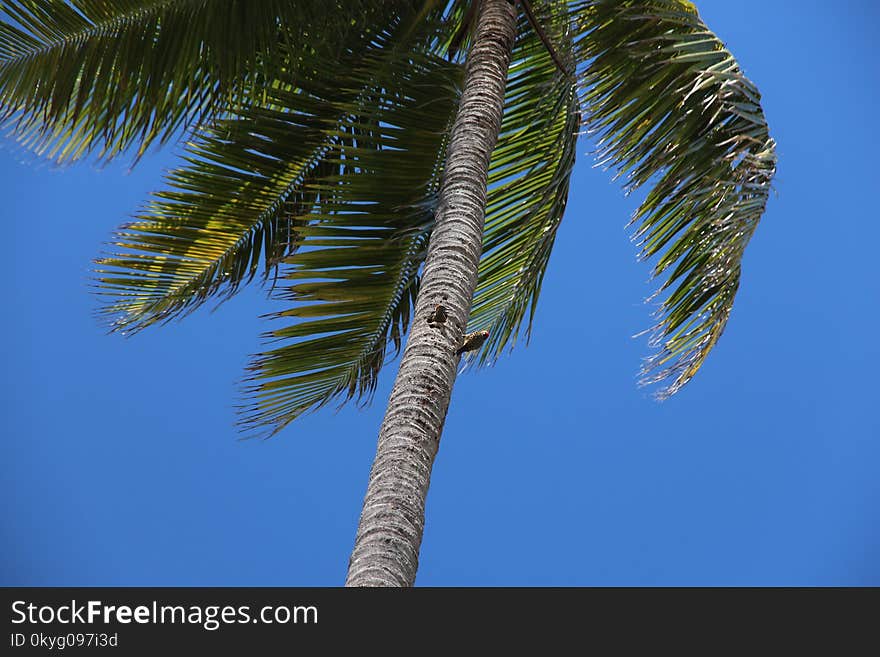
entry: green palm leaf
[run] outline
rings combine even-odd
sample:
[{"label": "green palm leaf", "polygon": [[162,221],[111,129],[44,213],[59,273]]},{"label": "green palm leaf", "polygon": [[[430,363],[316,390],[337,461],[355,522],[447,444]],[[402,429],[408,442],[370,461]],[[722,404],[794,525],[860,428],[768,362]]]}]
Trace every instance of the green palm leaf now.
[{"label": "green palm leaf", "polygon": [[[279,82],[266,92],[265,106],[241,110],[236,118],[217,121],[188,146],[187,166],[170,174],[170,190],[159,193],[137,220],[120,228],[112,243],[115,253],[97,261],[97,291],[106,301],[100,311],[116,330],[135,331],[193,310],[213,296],[226,299],[261,269],[267,279],[284,256],[294,251],[301,239],[294,227],[298,216],[308,212],[320,194],[314,183],[340,167],[333,149],[375,121],[377,94],[383,90],[395,93],[420,69],[417,61],[401,60],[394,39],[413,37],[410,24],[399,22],[380,36],[369,51],[324,64],[321,70],[300,71],[296,81]],[[358,145],[362,150],[379,145],[366,133]],[[432,59],[422,66],[438,66]],[[444,94],[453,93],[446,84]]]},{"label": "green palm leaf", "polygon": [[242,409],[242,424],[248,429],[274,433],[302,413],[335,399],[369,398],[390,344],[398,350],[407,327],[433,217],[448,129],[456,104],[461,67],[430,53],[438,47],[436,12],[428,6],[390,23],[383,32],[372,35],[370,48],[310,70],[302,66],[296,77],[285,75],[268,89],[263,100],[207,127],[188,147],[187,166],[170,174],[170,190],[161,193],[136,221],[121,228],[113,242],[116,253],[98,260],[98,292],[107,300],[101,311],[117,329],[132,331],[187,313],[211,297],[225,299],[262,269],[265,279],[280,266],[284,273],[275,280],[276,297],[294,305],[274,318],[296,322],[266,334],[271,348],[255,356],[246,385],[247,402]]},{"label": "green palm leaf", "polygon": [[327,0],[101,0],[13,0],[3,3],[4,18],[0,24],[0,124],[10,128],[25,145],[60,161],[73,160],[95,150],[106,159],[135,146],[139,156],[154,141],[163,142],[189,123],[199,124],[261,89],[264,79],[274,79],[282,65],[290,71],[334,58],[347,50],[365,46],[374,33],[386,26],[406,3],[384,3],[373,0],[348,0],[335,11],[328,11]]},{"label": "green palm leaf", "polygon": [[254,357],[246,393],[250,402],[242,408],[242,424],[246,429],[278,431],[302,413],[320,407],[337,397],[370,399],[390,343],[398,351],[410,319],[437,201],[446,133],[458,100],[454,85],[460,69],[441,60],[430,60],[422,71],[410,61],[405,69],[410,81],[400,94],[376,98],[376,112],[369,123],[359,123],[344,131],[323,158],[339,166],[337,170],[304,183],[302,191],[316,200],[308,212],[297,217],[299,251],[285,259],[277,296],[296,305],[273,316],[277,319],[297,319],[296,323],[269,332],[266,337],[282,344]]},{"label": "green palm leaf", "polygon": [[725,329],[740,281],[742,255],[765,209],[776,164],[775,142],[770,138],[757,89],[745,76],[734,58],[700,19],[691,3],[678,0],[593,0],[579,4],[581,34],[577,38],[576,53],[590,65],[580,75],[589,126],[600,137],[600,158],[626,176],[629,190],[651,183],[651,190],[635,214],[642,256],[657,258],[653,274],[667,276],[658,293],[670,290],[662,301],[652,343],[660,350],[645,362],[642,383],[666,382],[657,395],[672,395],[693,377]]}]

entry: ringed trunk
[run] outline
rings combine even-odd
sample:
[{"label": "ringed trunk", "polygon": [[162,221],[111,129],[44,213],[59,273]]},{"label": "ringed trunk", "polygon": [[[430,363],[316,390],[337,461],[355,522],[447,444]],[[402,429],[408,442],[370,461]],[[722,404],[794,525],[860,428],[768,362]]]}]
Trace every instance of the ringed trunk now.
[{"label": "ringed trunk", "polygon": [[[461,101],[452,129],[436,218],[409,336],[379,434],[377,452],[373,463],[345,586],[412,586],[415,580],[424,525],[426,497],[460,357],[455,352],[460,345],[469,316],[481,252],[489,161],[500,130],[506,80],[516,28],[516,6],[507,0],[481,0],[473,42],[467,57]],[[449,313],[444,323],[429,322],[438,303]]]}]

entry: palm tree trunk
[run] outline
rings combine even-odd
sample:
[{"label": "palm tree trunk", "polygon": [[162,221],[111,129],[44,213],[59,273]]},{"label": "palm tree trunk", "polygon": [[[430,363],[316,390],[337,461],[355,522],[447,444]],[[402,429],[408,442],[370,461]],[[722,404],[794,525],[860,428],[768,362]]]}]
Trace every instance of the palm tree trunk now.
[{"label": "palm tree trunk", "polygon": [[[440,199],[410,333],[383,422],[346,581],[346,586],[413,586],[424,525],[425,503],[432,467],[438,448],[459,360],[455,353],[467,325],[481,252],[489,160],[500,129],[506,79],[515,34],[516,16],[514,4],[506,0],[481,0],[475,36],[467,58],[463,90],[458,113],[452,129]],[[428,318],[438,303],[444,304],[449,316],[445,323],[429,325]]]}]

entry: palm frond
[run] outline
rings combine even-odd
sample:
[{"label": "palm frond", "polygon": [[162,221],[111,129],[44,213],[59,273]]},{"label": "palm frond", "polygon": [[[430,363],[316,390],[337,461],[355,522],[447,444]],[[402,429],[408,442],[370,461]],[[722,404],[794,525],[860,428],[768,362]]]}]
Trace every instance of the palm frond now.
[{"label": "palm frond", "polygon": [[775,144],[769,133],[757,88],[744,75],[736,60],[702,21],[691,3],[680,0],[592,0],[576,4],[580,30],[574,50],[582,61],[589,61],[580,78],[589,128],[600,137],[600,159],[625,176],[628,191],[651,183],[652,187],[634,216],[642,257],[657,257],[653,275],[667,274],[658,294],[670,290],[662,301],[652,343],[659,351],[647,360],[642,372],[642,384],[664,383],[657,396],[664,397],[675,393],[693,377],[725,329],[740,281],[743,253],[765,209],[776,165]]},{"label": "palm frond", "polygon": [[276,296],[296,305],[274,315],[275,319],[297,319],[296,323],[268,332],[267,340],[282,344],[255,356],[246,388],[247,403],[241,410],[244,429],[275,433],[304,412],[321,407],[335,398],[370,400],[390,344],[398,352],[410,319],[438,196],[446,136],[456,105],[459,67],[434,59],[429,67],[421,71],[410,61],[406,68],[410,83],[393,97],[377,90],[376,111],[370,122],[353,125],[341,134],[324,158],[339,167],[333,172],[305,183],[302,190],[316,200],[308,212],[298,216],[299,251],[285,258]]},{"label": "palm frond", "polygon": [[0,25],[0,125],[10,129],[24,145],[59,161],[70,161],[92,152],[107,159],[134,147],[139,157],[153,142],[164,142],[188,124],[199,124],[256,93],[284,67],[290,72],[330,59],[359,44],[365,46],[374,33],[389,23],[406,3],[383,3],[376,0],[346,0],[345,4],[319,0],[119,0],[12,0],[3,3]]},{"label": "palm frond", "polygon": [[410,25],[399,20],[386,28],[367,52],[325,63],[321,70],[301,71],[295,80],[278,81],[265,91],[264,104],[241,110],[235,118],[218,120],[188,145],[187,166],[169,174],[170,190],[159,193],[135,221],[122,227],[111,242],[115,252],[96,261],[97,291],[106,300],[100,311],[115,330],[136,331],[158,321],[166,321],[194,309],[212,297],[227,299],[261,270],[266,281],[284,257],[296,250],[302,239],[296,228],[299,215],[307,214],[319,195],[314,183],[347,164],[334,161],[334,152],[344,140],[358,137],[360,148],[375,148],[379,144],[371,134],[360,134],[361,126],[375,123],[377,94],[384,92],[393,95],[420,69],[417,61],[403,61],[396,40],[403,33],[411,40]]},{"label": "palm frond", "polygon": [[[468,330],[490,330],[490,336],[478,355],[480,365],[495,362],[506,347],[513,347],[522,328],[529,335],[545,270],[566,205],[570,176],[575,160],[579,113],[578,99],[573,81],[574,66],[570,63],[568,71],[561,71],[539,35],[530,23],[522,19],[509,73],[501,131],[490,164],[488,197],[483,245],[478,282]],[[554,5],[548,5],[539,16],[545,32],[553,36],[563,52],[571,51],[567,16],[552,13]]]}]

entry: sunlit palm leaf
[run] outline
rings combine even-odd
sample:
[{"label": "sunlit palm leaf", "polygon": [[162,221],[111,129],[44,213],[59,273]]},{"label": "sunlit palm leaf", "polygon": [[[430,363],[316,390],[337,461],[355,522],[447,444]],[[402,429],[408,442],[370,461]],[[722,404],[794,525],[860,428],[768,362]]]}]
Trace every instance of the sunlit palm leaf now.
[{"label": "sunlit palm leaf", "polygon": [[660,351],[645,362],[642,382],[664,382],[660,397],[674,393],[693,377],[725,328],[739,283],[743,253],[765,208],[776,163],[775,150],[760,103],[760,95],[730,53],[700,19],[691,3],[678,0],[597,0],[578,4],[582,32],[575,47],[580,60],[590,62],[581,79],[590,128],[600,136],[600,158],[626,175],[629,190],[650,183],[654,185],[635,215],[643,257],[657,256],[654,275],[669,273],[660,290],[673,289],[663,300],[653,342]]},{"label": "sunlit palm leaf", "polygon": [[[350,0],[334,3],[323,0],[76,0],[11,0],[2,4],[3,13],[0,25],[0,124],[10,128],[25,145],[61,161],[75,159],[92,151],[108,159],[134,145],[140,155],[155,140],[164,141],[189,122],[198,123],[231,106],[277,75],[281,64],[289,69],[324,59],[332,59],[358,42],[365,44],[373,33],[385,26],[405,3],[384,3],[377,0]],[[281,45],[285,51],[285,60],[277,58]]]},{"label": "sunlit palm leaf", "polygon": [[[481,365],[494,362],[506,346],[513,346],[526,318],[525,331],[529,333],[546,267],[567,200],[571,170],[574,166],[579,119],[578,102],[573,78],[574,66],[567,73],[556,66],[547,48],[527,21],[523,19],[509,72],[501,132],[490,164],[488,200],[479,279],[468,330],[488,329],[491,335],[478,355]],[[539,16],[547,35],[554,37],[556,47],[570,52],[567,15],[555,15],[545,10],[554,8],[551,3]]]},{"label": "sunlit palm leaf", "polygon": [[255,357],[247,391],[250,403],[241,410],[244,428],[276,432],[304,412],[322,406],[337,397],[370,399],[390,343],[398,351],[410,319],[437,200],[445,138],[457,101],[454,83],[460,69],[438,60],[421,72],[411,61],[407,69],[410,82],[400,95],[378,97],[371,123],[359,123],[340,136],[324,158],[340,166],[336,172],[307,182],[302,190],[317,199],[310,211],[297,217],[300,250],[285,259],[285,270],[278,283],[278,297],[296,304],[291,309],[275,314],[276,319],[297,318],[299,322],[267,333],[267,339],[283,343]]},{"label": "sunlit palm leaf", "polygon": [[[382,89],[393,95],[419,70],[418,62],[399,59],[395,38],[413,39],[408,24],[400,22],[388,26],[368,52],[325,63],[320,70],[299,71],[297,85],[277,83],[265,93],[265,106],[242,110],[237,118],[218,121],[189,146],[188,166],[169,175],[170,191],[161,192],[136,221],[120,228],[112,244],[116,253],[97,261],[98,291],[107,301],[101,310],[114,329],[133,331],[194,309],[211,297],[227,298],[261,269],[268,277],[283,257],[294,250],[300,241],[294,225],[298,216],[308,212],[318,193],[312,184],[342,166],[333,160],[333,149],[363,126],[375,122],[377,95]],[[374,148],[379,145],[367,134],[360,148]]]}]

